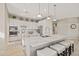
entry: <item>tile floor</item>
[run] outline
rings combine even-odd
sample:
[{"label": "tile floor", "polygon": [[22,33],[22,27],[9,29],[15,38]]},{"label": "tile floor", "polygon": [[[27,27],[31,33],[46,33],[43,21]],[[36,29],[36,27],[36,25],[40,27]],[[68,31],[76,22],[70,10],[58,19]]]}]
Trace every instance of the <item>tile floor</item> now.
[{"label": "tile floor", "polygon": [[18,48],[10,48],[12,49],[8,49],[4,51],[0,51],[0,56],[24,56],[24,54],[21,48],[20,49]]}]

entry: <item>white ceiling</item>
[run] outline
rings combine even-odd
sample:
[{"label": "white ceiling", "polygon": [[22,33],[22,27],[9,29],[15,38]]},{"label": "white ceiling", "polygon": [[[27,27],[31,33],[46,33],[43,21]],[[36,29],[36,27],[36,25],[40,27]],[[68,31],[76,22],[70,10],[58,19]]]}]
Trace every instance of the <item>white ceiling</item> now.
[{"label": "white ceiling", "polygon": [[[7,5],[8,11],[9,13],[21,16],[26,17],[38,19],[37,16],[37,15],[39,11],[38,7],[39,9],[38,4],[39,3],[10,3],[8,4]],[[56,15],[57,19],[59,19],[71,17],[79,17],[79,3],[57,3],[56,6]],[[46,3],[41,3],[40,6],[41,11],[40,11],[43,17],[46,17],[48,14],[48,10],[47,12],[48,8],[47,10],[48,4]],[[53,7],[54,9],[53,5],[55,4],[51,3],[49,5],[49,13],[51,16],[52,18],[54,14],[54,10]],[[23,11],[26,10],[25,12]]]}]

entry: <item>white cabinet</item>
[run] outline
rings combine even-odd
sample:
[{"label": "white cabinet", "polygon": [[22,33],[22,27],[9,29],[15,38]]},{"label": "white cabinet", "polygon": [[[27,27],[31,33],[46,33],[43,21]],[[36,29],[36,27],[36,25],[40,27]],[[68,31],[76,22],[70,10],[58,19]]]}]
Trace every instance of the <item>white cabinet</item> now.
[{"label": "white cabinet", "polygon": [[44,27],[42,29],[42,35],[45,36],[46,35],[47,36],[51,36],[53,32],[52,28],[53,30],[52,25],[52,21],[47,19],[46,19],[44,20],[43,20],[39,22],[39,26],[40,26]]}]

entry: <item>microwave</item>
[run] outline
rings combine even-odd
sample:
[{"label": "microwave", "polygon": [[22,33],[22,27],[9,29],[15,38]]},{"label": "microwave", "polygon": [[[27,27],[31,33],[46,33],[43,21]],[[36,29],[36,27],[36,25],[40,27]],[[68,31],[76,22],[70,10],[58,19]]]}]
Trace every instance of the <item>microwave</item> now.
[{"label": "microwave", "polygon": [[18,34],[18,26],[9,26],[9,36],[17,36]]}]

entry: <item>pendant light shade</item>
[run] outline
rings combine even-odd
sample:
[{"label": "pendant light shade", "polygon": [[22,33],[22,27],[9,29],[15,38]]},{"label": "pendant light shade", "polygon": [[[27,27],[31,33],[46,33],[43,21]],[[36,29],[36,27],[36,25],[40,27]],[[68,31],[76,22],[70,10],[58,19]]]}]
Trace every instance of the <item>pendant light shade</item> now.
[{"label": "pendant light shade", "polygon": [[40,14],[38,14],[37,17],[42,17],[42,15]]},{"label": "pendant light shade", "polygon": [[47,17],[47,19],[52,19],[49,17]]},{"label": "pendant light shade", "polygon": [[57,21],[56,16],[56,5],[54,3],[53,7],[54,5],[54,14],[53,21]]},{"label": "pendant light shade", "polygon": [[38,5],[38,9],[39,11],[37,17],[42,17],[41,13],[40,12],[40,2]]},{"label": "pendant light shade", "polygon": [[47,19],[51,19],[49,16],[49,2],[48,4],[48,12]]}]

